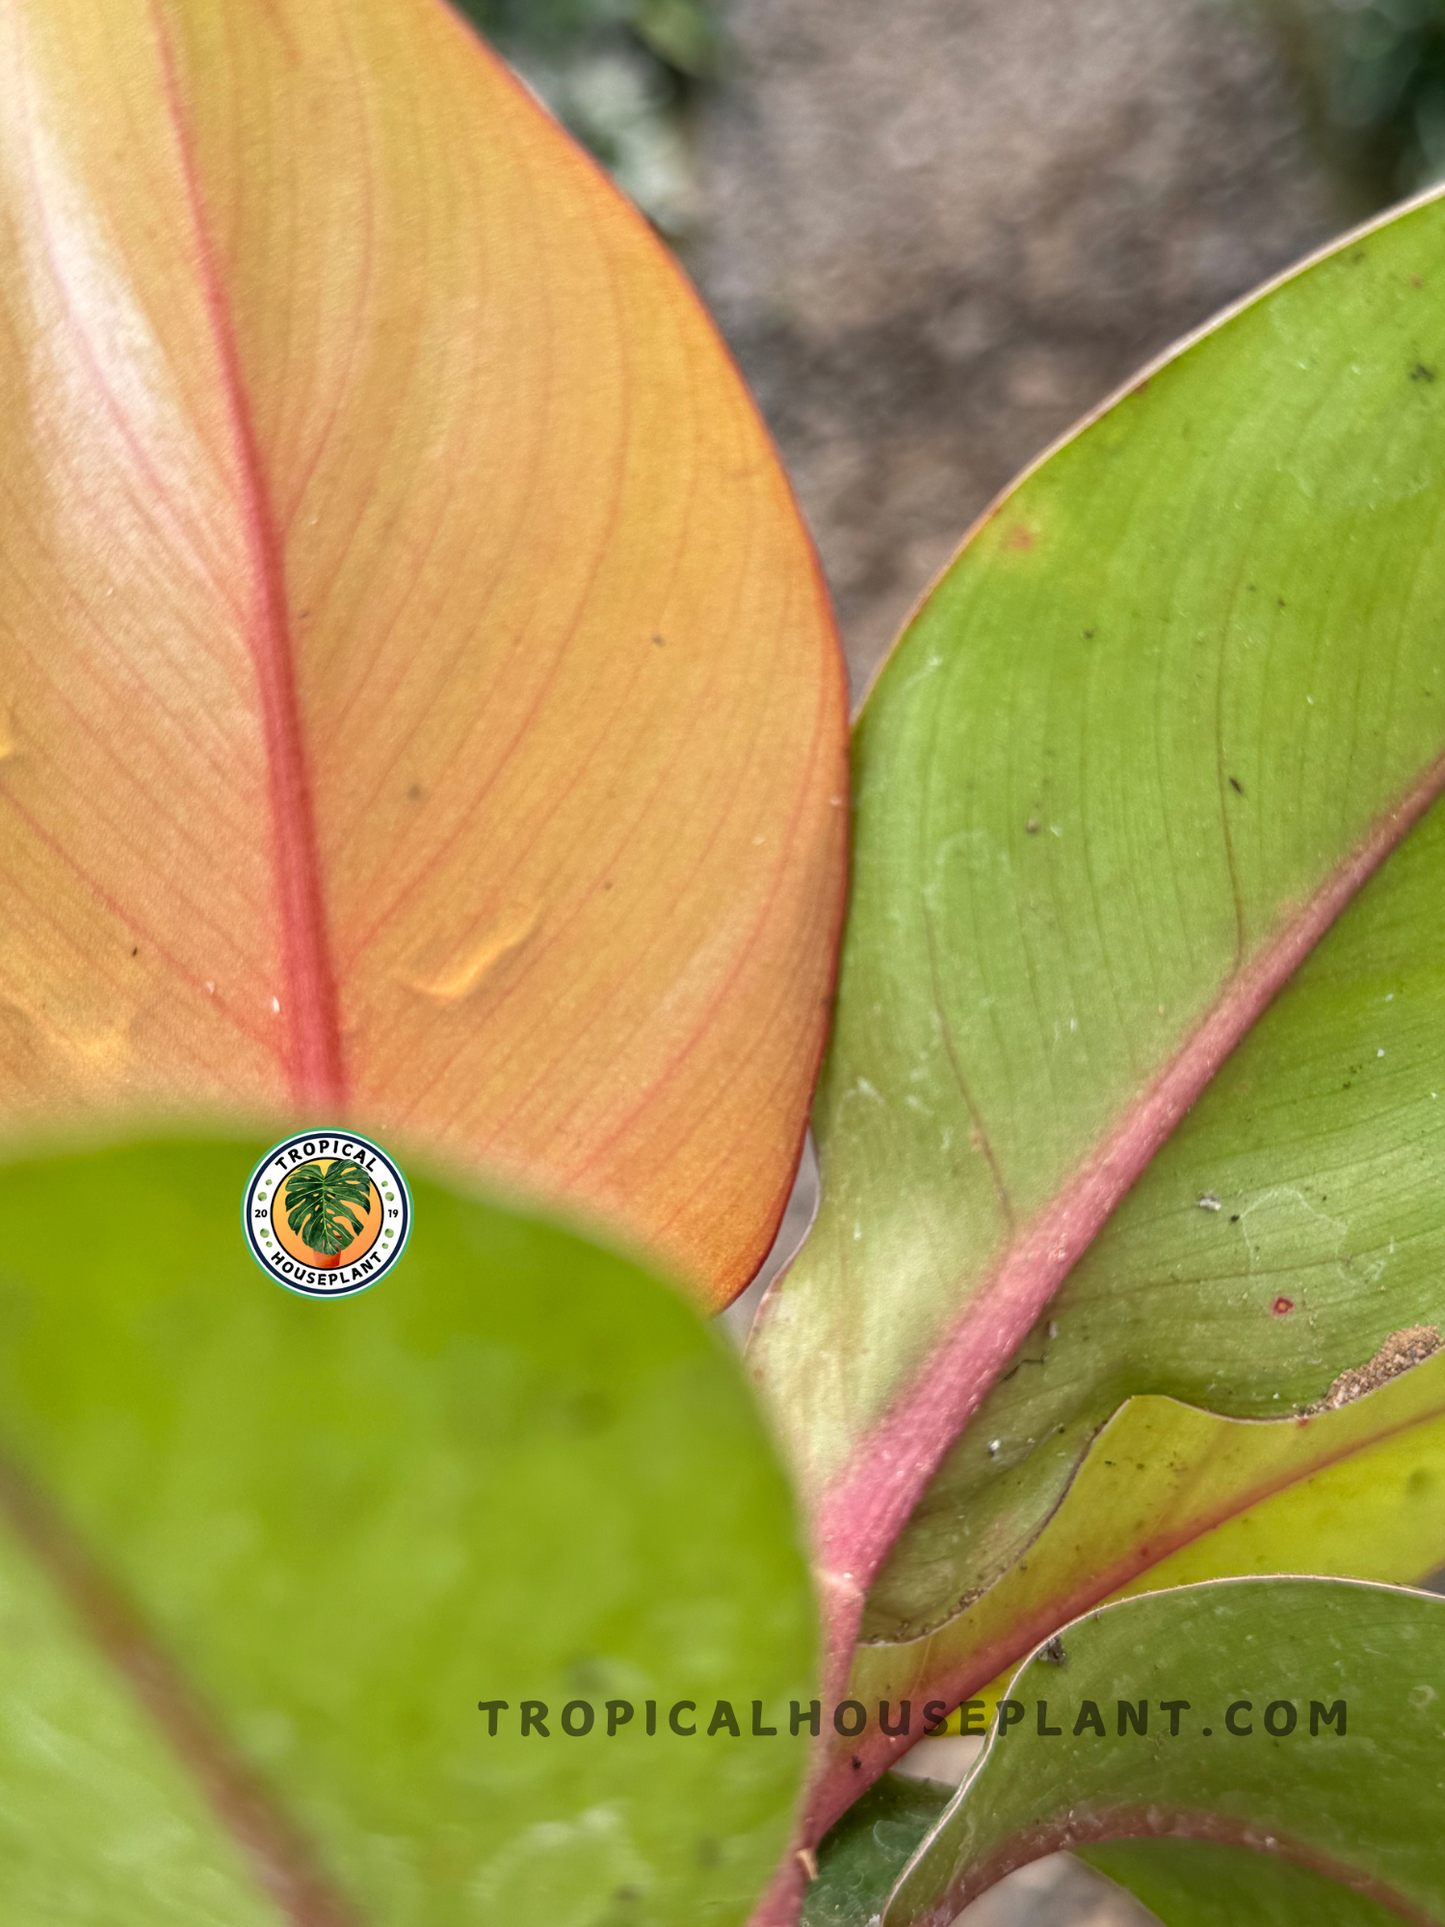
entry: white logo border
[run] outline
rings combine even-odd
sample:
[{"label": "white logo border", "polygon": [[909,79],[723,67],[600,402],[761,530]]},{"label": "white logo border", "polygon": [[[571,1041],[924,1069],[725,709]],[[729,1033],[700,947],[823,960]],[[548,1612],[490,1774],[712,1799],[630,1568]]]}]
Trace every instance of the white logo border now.
[{"label": "white logo border", "polygon": [[[242,1231],[247,1248],[260,1269],[273,1283],[294,1294],[315,1300],[351,1298],[372,1287],[392,1271],[406,1248],[412,1230],[413,1208],[410,1190],[398,1164],[380,1145],[360,1132],[330,1126],[296,1132],[270,1147],[252,1171],[244,1191],[241,1206]],[[387,1177],[394,1182],[401,1215],[400,1231],[394,1248],[354,1282],[332,1290],[286,1277],[278,1265],[281,1258],[296,1264],[279,1246],[273,1258],[265,1253],[253,1230],[253,1212],[257,1189],[270,1164],[296,1148],[303,1158],[330,1155],[347,1156],[342,1146],[362,1147],[380,1162]],[[312,1267],[311,1276],[324,1276],[326,1272]],[[334,1150],[321,1150],[322,1144],[333,1146]]]}]

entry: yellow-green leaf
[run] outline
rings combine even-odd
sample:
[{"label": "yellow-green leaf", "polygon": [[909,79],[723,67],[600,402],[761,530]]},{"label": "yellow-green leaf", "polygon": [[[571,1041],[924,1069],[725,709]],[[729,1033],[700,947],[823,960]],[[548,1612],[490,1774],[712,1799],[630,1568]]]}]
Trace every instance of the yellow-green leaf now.
[{"label": "yellow-green leaf", "polygon": [[[1441,1795],[1441,1648],[1445,1600],[1402,1589],[1311,1579],[1222,1581],[1124,1602],[1071,1625],[1058,1655],[1037,1654],[1018,1679],[1017,1724],[996,1729],[978,1766],[909,1864],[881,1912],[883,1927],[945,1927],[970,1900],[1013,1869],[1061,1847],[1118,1839],[1187,1840],[1249,1850],[1265,1861],[1264,1890],[1280,1907],[1265,1918],[1314,1918],[1282,1911],[1306,1903],[1315,1882],[1332,1881],[1377,1903],[1375,1910],[1323,1910],[1351,1923],[1396,1917],[1428,1927],[1445,1916],[1445,1857],[1435,1819]],[[1306,1878],[1276,1884],[1266,1869],[1278,1860]]]},{"label": "yellow-green leaf", "polygon": [[[785,1840],[808,1742],[788,1733],[787,1701],[810,1693],[815,1617],[791,1496],[732,1347],[664,1282],[563,1227],[444,1184],[410,1165],[414,1228],[403,1260],[373,1289],[329,1301],[283,1291],[256,1267],[241,1237],[237,1206],[262,1144],[189,1140],[133,1143],[0,1165],[0,1606],[6,1643],[0,1702],[0,1915],[16,1927],[550,1927],[569,1922],[739,1927]],[[706,1731],[715,1702],[759,1698],[777,1735],[745,1741]],[[674,1730],[668,1711],[686,1699],[706,1709],[695,1733]],[[521,1702],[546,1709],[529,1732]]]},{"label": "yellow-green leaf", "polygon": [[[980,1732],[1019,1661],[1068,1620],[1118,1598],[1244,1573],[1311,1573],[1395,1583],[1418,1583],[1445,1562],[1445,1354],[1337,1409],[1287,1424],[1229,1420],[1161,1398],[1131,1399],[1104,1427],[1048,1526],[998,1582],[913,1639],[862,1642],[856,1650],[848,1692],[876,1714],[876,1702],[911,1700],[916,1715],[910,1736],[888,1739],[875,1716],[859,1739],[838,1743],[818,1803],[826,1825],[856,1796],[859,1757],[870,1776],[900,1754],[921,1730],[920,1708],[935,1697],[951,1707],[973,1698],[968,1724]],[[972,1522],[961,1514],[953,1529],[966,1535]]]}]

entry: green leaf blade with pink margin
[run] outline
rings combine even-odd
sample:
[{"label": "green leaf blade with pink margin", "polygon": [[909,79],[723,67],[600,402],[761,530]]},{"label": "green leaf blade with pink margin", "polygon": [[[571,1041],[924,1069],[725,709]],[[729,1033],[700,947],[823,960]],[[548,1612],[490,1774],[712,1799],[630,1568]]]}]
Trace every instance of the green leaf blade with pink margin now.
[{"label": "green leaf blade with pink margin", "polygon": [[917,1441],[967,1421],[1071,1270],[1222,1064],[1368,880],[1445,789],[1445,758],[1442,754],[1264,953],[1236,975],[1191,1039],[1058,1199],[1019,1240],[941,1345],[931,1370],[907,1405],[892,1409],[861,1443],[821,1508],[819,1538],[825,1558],[873,1570],[895,1540],[917,1498]]},{"label": "green leaf blade with pink margin", "polygon": [[[1324,1878],[1419,1927],[1436,1927],[1445,1916],[1445,1855],[1435,1817],[1441,1793],[1441,1697],[1445,1690],[1445,1601],[1403,1589],[1315,1579],[1243,1579],[1181,1589],[1115,1605],[1067,1628],[1062,1666],[1036,1655],[1015,1683],[1022,1702],[1046,1701],[1055,1736],[1036,1739],[1032,1720],[991,1741],[940,1822],[918,1849],[882,1910],[882,1927],[946,1927],[960,1909],[1008,1873],[1048,1853],[1104,1841],[1156,1841],[1162,1863],[1169,1843],[1200,1843],[1258,1854],[1267,1892],[1275,1864],[1306,1876],[1281,1888],[1295,1898]],[[1112,1716],[1122,1700],[1148,1703],[1146,1736]],[[1160,1705],[1184,1701],[1172,1717]]]},{"label": "green leaf blade with pink margin", "polygon": [[[1326,957],[1445,782],[1445,658],[1435,613],[1445,596],[1437,363],[1445,363],[1445,293],[1430,272],[1445,243],[1441,203],[1431,198],[1322,257],[1188,344],[1033,471],[984,522],[901,640],[857,729],[855,876],[834,1036],[815,1111],[824,1191],[814,1235],[765,1303],[750,1349],[809,1497],[832,1616],[832,1679],[841,1681],[869,1585],[971,1416],[1131,1190],[1141,1197],[1190,1113],[1305,960]],[[1070,1443],[1075,1465],[1089,1437],[1129,1392],[1149,1391],[1149,1338],[1123,1306],[1111,1364],[1108,1330],[1095,1330],[1097,1414]],[[1307,1334],[1293,1343],[1288,1401],[1254,1417],[1300,1411],[1366,1358],[1355,1319],[1334,1352]],[[1216,1319],[1210,1404],[1225,1409],[1230,1372],[1255,1350],[1273,1361],[1284,1341],[1251,1319]],[[1369,1297],[1384,1333],[1421,1322],[1417,1281]],[[1010,1557],[1025,1546],[1067,1484],[1070,1466],[1014,1535]],[[1361,1090],[1355,1119],[1381,1106]]]},{"label": "green leaf blade with pink margin", "polygon": [[[1133,1838],[1082,1848],[1076,1856],[1141,1900],[1164,1927],[1278,1927],[1279,1922],[1308,1920],[1312,1927],[1396,1927],[1400,1914],[1357,1890],[1292,1861],[1244,1848],[1194,1840]],[[872,1787],[825,1842],[818,1856],[819,1876],[808,1888],[803,1927],[876,1927],[885,1902],[914,1852],[937,1826],[957,1789],[890,1773]]]},{"label": "green leaf blade with pink margin", "polygon": [[1056,1513],[1004,1576],[940,1627],[911,1640],[865,1641],[855,1651],[847,1695],[869,1707],[886,1700],[896,1726],[899,1701],[911,1703],[910,1732],[890,1738],[874,1718],[862,1735],[839,1746],[815,1795],[818,1823],[825,1827],[856,1800],[856,1787],[896,1761],[918,1736],[924,1703],[978,1701],[970,1720],[981,1731],[999,1680],[1064,1623],[1122,1596],[1248,1573],[1325,1575],[1415,1585],[1445,1564],[1445,1353],[1438,1353],[1360,1400],[1288,1425],[1223,1418],[1161,1398],[1132,1398],[1104,1426]]}]

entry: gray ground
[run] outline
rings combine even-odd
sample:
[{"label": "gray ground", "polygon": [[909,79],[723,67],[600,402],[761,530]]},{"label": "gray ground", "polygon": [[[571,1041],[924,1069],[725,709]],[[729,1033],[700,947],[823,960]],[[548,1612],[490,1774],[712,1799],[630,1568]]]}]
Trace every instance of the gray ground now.
[{"label": "gray ground", "polygon": [[683,252],[763,404],[824,557],[858,690],[911,604],[988,499],[1033,455],[1154,352],[1360,214],[1311,148],[1296,82],[1249,0],[734,0],[726,79],[702,103],[699,229]]},{"label": "gray ground", "polygon": [[1019,1870],[985,1894],[958,1917],[958,1927],[1158,1927],[1157,1918],[1130,1895],[1071,1856],[1059,1853]]},{"label": "gray ground", "polygon": [[[1149,356],[1364,213],[1312,147],[1298,90],[1260,16],[1238,0],[734,0],[729,71],[701,110],[698,231],[683,252],[764,406],[820,548],[843,626],[855,691],[860,691],[905,614],[976,515],[1019,468]],[[968,1927],[1135,1927],[1153,1917],[1079,1863],[1060,1855],[1015,1875],[968,1910]],[[806,1229],[814,1182],[806,1168],[776,1255],[788,1254]],[[727,1317],[741,1336],[755,1303],[756,1288]]]}]

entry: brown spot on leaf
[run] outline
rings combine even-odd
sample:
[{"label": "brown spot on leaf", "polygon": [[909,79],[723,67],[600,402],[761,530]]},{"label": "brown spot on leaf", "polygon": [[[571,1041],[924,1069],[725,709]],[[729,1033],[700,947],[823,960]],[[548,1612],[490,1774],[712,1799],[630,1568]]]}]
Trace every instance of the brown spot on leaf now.
[{"label": "brown spot on leaf", "polygon": [[1305,1416],[1338,1409],[1371,1392],[1438,1351],[1444,1342],[1437,1328],[1422,1325],[1404,1329],[1391,1335],[1367,1363],[1347,1370],[1339,1375],[1322,1399],[1305,1408]]},{"label": "brown spot on leaf", "polygon": [[1276,1316],[1286,1315],[1294,1309],[1294,1301],[1286,1296],[1279,1296],[1273,1301],[1272,1310]]},{"label": "brown spot on leaf", "polygon": [[1021,523],[1011,531],[1007,539],[1008,547],[1023,553],[1029,551],[1035,546],[1036,538],[1035,533]]}]

